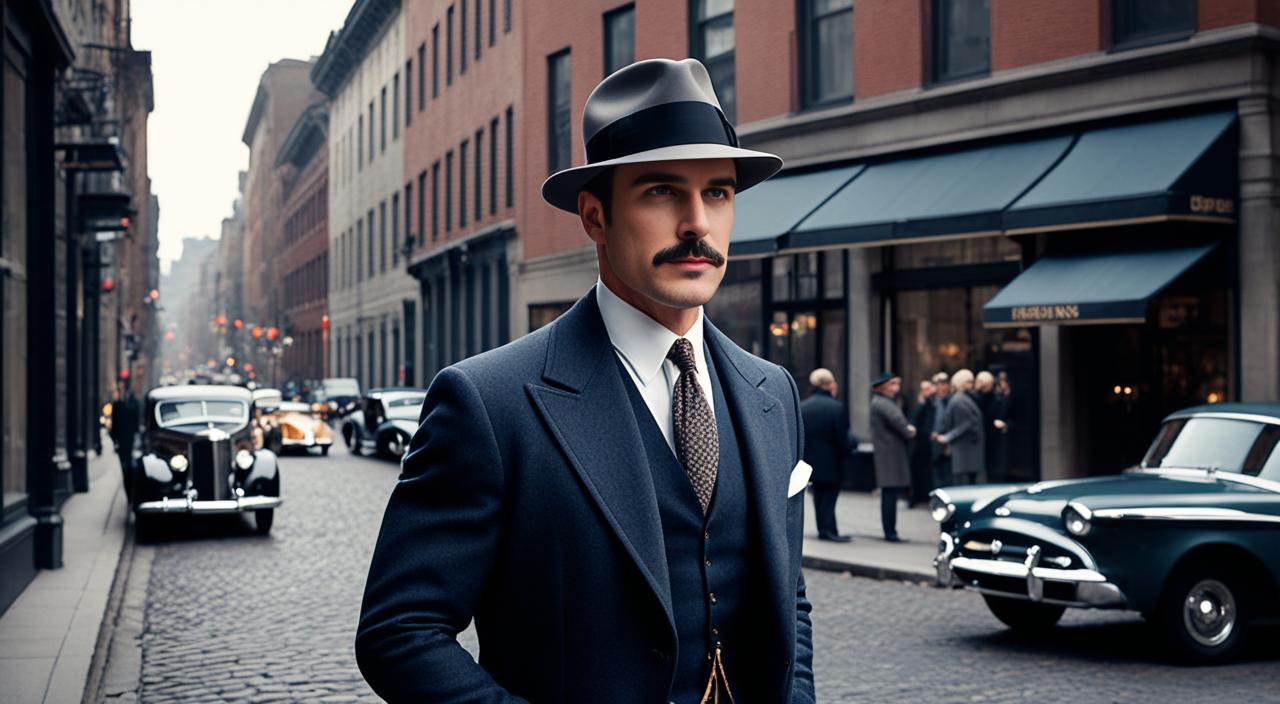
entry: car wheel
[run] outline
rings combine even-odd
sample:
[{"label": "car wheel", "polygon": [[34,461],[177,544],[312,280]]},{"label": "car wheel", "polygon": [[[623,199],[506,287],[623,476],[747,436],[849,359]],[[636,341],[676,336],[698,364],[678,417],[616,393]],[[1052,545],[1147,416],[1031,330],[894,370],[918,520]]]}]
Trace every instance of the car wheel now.
[{"label": "car wheel", "polygon": [[265,535],[269,533],[273,524],[274,514],[274,509],[259,509],[254,512],[255,527],[257,534]]},{"label": "car wheel", "polygon": [[1213,664],[1231,661],[1240,653],[1246,638],[1246,627],[1249,613],[1247,595],[1238,576],[1224,569],[1206,565],[1198,565],[1179,570],[1168,583],[1156,620],[1165,630],[1168,644],[1177,658],[1191,663]]},{"label": "car wheel", "polygon": [[157,517],[149,514],[134,512],[134,534],[135,542],[144,543],[153,542],[156,536],[156,523]]},{"label": "car wheel", "polygon": [[1016,631],[1031,633],[1043,631],[1053,627],[1061,618],[1065,611],[1065,606],[1031,602],[1023,600],[992,596],[983,594],[983,598],[994,616],[1010,628]]},{"label": "car wheel", "polygon": [[330,449],[331,445],[325,445],[321,447],[321,452],[322,456],[328,456]]},{"label": "car wheel", "polygon": [[403,456],[406,444],[405,439],[401,433],[393,431],[385,436],[385,440],[381,444],[380,451],[389,458],[398,460]]}]

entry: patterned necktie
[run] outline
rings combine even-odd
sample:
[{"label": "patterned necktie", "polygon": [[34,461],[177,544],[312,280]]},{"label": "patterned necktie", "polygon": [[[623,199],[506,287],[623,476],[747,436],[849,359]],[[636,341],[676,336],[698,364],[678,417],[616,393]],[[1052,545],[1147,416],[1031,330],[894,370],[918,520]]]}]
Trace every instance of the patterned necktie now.
[{"label": "patterned necktie", "polygon": [[708,402],[698,381],[694,350],[688,339],[680,338],[674,342],[667,356],[681,371],[673,390],[672,406],[677,457],[683,466],[699,500],[704,516],[708,509],[717,476],[719,449],[717,427]]}]

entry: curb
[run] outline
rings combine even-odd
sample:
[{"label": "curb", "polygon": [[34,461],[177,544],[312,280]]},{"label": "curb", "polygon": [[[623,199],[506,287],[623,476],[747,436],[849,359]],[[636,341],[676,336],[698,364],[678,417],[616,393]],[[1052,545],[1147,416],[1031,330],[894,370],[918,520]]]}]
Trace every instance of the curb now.
[{"label": "curb", "polygon": [[125,534],[103,617],[96,640],[83,694],[82,701],[91,704],[103,701],[103,676],[106,670],[109,652],[118,619],[124,600],[127,584],[133,561],[135,546],[132,521],[126,517],[126,529]]},{"label": "curb", "polygon": [[807,568],[825,571],[845,573],[860,577],[882,580],[902,581],[938,587],[936,578],[934,574],[891,568],[882,566],[847,562],[805,555],[802,559],[802,566]]}]

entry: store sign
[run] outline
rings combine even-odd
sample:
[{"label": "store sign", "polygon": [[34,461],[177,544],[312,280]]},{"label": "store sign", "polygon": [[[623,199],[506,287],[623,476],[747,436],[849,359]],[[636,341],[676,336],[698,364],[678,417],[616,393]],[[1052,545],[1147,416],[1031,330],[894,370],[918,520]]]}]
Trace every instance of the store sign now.
[{"label": "store sign", "polygon": [[1080,318],[1079,305],[1048,305],[1026,306],[1016,306],[1011,309],[1011,321],[1050,321],[1073,320]]},{"label": "store sign", "polygon": [[1209,196],[1193,195],[1189,199],[1189,206],[1192,213],[1200,214],[1221,215],[1231,216],[1234,212],[1234,203],[1232,199],[1226,198],[1217,198]]}]

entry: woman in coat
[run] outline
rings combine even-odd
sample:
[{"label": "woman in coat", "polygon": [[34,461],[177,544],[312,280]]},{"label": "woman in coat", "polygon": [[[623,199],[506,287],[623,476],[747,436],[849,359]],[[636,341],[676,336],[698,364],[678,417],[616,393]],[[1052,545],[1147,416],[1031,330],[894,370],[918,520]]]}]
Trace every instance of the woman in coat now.
[{"label": "woman in coat", "polygon": [[935,441],[951,448],[951,468],[955,484],[971,484],[986,483],[984,415],[970,392],[975,377],[970,370],[961,369],[952,376],[951,382],[953,397],[946,407],[942,433],[936,435]]}]

